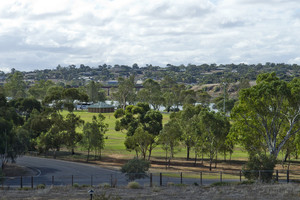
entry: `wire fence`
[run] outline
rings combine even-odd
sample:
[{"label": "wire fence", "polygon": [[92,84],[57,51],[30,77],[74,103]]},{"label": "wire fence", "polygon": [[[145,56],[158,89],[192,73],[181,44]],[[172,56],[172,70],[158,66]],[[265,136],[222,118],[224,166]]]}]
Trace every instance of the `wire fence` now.
[{"label": "wire fence", "polygon": [[[119,172],[114,173],[87,175],[59,175],[47,176],[48,175],[35,176],[4,177],[0,178],[0,182],[3,188],[17,187],[18,188],[35,188],[42,184],[46,186],[95,186],[104,185],[110,187],[126,186],[132,180],[128,180],[128,176]],[[146,174],[145,178],[133,180],[145,187],[164,186],[181,184],[192,185],[208,185],[219,182],[242,182],[247,180],[244,175],[245,171],[224,171],[212,172],[205,171],[201,172],[176,172],[150,173]],[[284,170],[276,170],[272,171],[268,170],[263,171],[246,171],[257,175],[257,181],[261,181],[266,173],[271,174],[271,178],[273,182],[285,183],[294,182],[300,182],[300,171]],[[129,174],[132,176],[140,175],[142,174]]]}]

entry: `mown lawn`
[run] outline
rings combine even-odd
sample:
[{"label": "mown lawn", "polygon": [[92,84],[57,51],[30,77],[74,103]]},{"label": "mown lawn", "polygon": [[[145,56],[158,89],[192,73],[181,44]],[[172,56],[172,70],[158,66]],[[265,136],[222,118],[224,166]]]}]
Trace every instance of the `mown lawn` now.
[{"label": "mown lawn", "polygon": [[[131,152],[127,151],[124,142],[126,135],[126,131],[120,132],[122,131],[115,131],[114,126],[115,128],[115,122],[116,120],[112,113],[102,113],[105,117],[105,123],[109,124],[108,129],[109,129],[105,136],[107,138],[105,142],[105,146],[101,154],[108,156],[113,155],[117,155],[122,158],[130,158],[135,156],[135,152]],[[97,113],[91,113],[84,111],[75,111],[74,114],[78,115],[86,122],[91,122],[93,116],[97,116]],[[238,146],[232,155],[232,159],[247,159],[247,153],[243,151]],[[152,156],[164,158],[165,154],[164,150],[158,145],[152,152]],[[177,152],[175,156],[177,158],[182,159],[186,158],[186,150],[183,145]],[[167,123],[169,119],[170,115],[163,112],[163,124]],[[190,157],[193,158],[194,154],[193,149],[190,153]],[[63,111],[61,115],[67,115],[68,111]],[[223,159],[224,157],[221,153],[218,158]],[[78,128],[78,132],[82,132],[82,127]],[[79,146],[77,151],[83,151]],[[227,155],[227,159],[229,159],[229,155]]]}]

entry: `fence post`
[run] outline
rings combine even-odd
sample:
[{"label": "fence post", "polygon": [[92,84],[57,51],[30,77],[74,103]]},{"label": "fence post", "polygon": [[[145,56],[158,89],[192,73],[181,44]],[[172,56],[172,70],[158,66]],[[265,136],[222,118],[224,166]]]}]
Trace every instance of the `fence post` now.
[{"label": "fence post", "polygon": [[72,177],[71,184],[73,188],[74,179],[73,174]]},{"label": "fence post", "polygon": [[31,187],[33,190],[33,176],[31,176]]},{"label": "fence post", "polygon": [[259,170],[259,180],[261,183],[261,170]]},{"label": "fence post", "polygon": [[160,186],[162,186],[162,173],[160,173]]},{"label": "fence post", "polygon": [[110,177],[111,175],[111,187],[113,187],[113,178],[112,177],[113,175],[111,173]]},{"label": "fence post", "polygon": [[152,178],[152,173],[150,173],[150,187],[154,186],[153,185]]},{"label": "fence post", "polygon": [[20,188],[23,188],[23,177],[21,175],[20,180]]},{"label": "fence post", "polygon": [[287,170],[287,183],[289,183],[289,170]]},{"label": "fence post", "polygon": [[93,185],[93,175],[91,175],[91,188]]},{"label": "fence post", "polygon": [[202,172],[200,172],[200,185],[202,185]]},{"label": "fence post", "polygon": [[279,177],[278,170],[276,170],[276,180],[278,183]]},{"label": "fence post", "polygon": [[222,182],[222,170],[220,173],[220,182]]},{"label": "fence post", "polygon": [[52,187],[54,184],[54,176],[52,176]]},{"label": "fence post", "polygon": [[180,182],[182,185],[183,182],[183,178],[182,180],[183,176],[182,178],[182,171],[180,174]]},{"label": "fence post", "polygon": [[240,169],[240,183],[242,180],[242,171]]}]

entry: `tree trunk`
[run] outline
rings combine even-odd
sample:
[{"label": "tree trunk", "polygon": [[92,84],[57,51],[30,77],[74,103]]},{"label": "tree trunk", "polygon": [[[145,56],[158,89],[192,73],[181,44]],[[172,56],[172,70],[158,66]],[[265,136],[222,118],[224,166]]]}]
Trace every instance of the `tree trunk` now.
[{"label": "tree trunk", "polygon": [[187,156],[186,160],[188,161],[190,157],[190,146],[187,146]]},{"label": "tree trunk", "polygon": [[167,153],[167,149],[166,152],[165,156],[166,164],[165,168],[167,169],[168,162]]},{"label": "tree trunk", "polygon": [[215,164],[215,168],[217,168],[217,164],[218,156],[218,152],[216,152],[216,157]]},{"label": "tree trunk", "polygon": [[195,151],[195,157],[194,162],[194,166],[196,166],[197,158],[197,151]]},{"label": "tree trunk", "polygon": [[87,162],[89,162],[90,149],[89,147],[88,149]]},{"label": "tree trunk", "polygon": [[75,154],[74,149],[73,147],[71,150],[71,154],[74,155]]}]

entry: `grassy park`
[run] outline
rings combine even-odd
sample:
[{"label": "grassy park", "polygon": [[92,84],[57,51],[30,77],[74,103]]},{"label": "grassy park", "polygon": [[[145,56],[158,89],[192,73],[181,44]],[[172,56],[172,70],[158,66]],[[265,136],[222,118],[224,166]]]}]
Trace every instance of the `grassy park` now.
[{"label": "grassy park", "polygon": [[[104,113],[105,119],[105,123],[109,124],[108,130],[105,135],[105,146],[102,152],[102,160],[93,160],[93,156],[90,162],[96,163],[106,167],[113,167],[118,168],[128,160],[134,157],[135,153],[134,151],[130,152],[126,150],[124,143],[126,133],[121,131],[115,131],[115,122],[116,120],[113,113]],[[208,157],[204,154],[204,161],[198,157],[196,166],[194,163],[194,154],[191,150],[190,160],[186,162],[186,148],[182,145],[175,155],[175,159],[171,160],[171,165],[167,171],[183,171],[187,172],[208,171]],[[218,154],[218,160],[217,167],[212,169],[215,171],[230,171],[241,170],[243,165],[248,160],[248,154],[240,146],[236,146],[230,160],[229,155],[226,156],[226,161],[223,154]],[[165,151],[158,145],[153,151],[151,159],[151,171],[162,171],[166,170],[165,165]],[[87,153],[78,144],[75,155],[71,155],[68,150],[63,148],[57,155],[59,159],[63,159],[76,161],[85,162]],[[84,111],[75,111],[74,114],[78,115],[86,122],[90,122],[93,115],[97,115],[97,113],[91,113]],[[290,169],[298,169],[298,163],[296,159],[290,165]],[[163,124],[167,123],[170,115],[166,113],[163,113]],[[61,115],[67,115],[68,111],[63,111]],[[278,165],[277,169],[283,169],[283,165]],[[78,132],[82,132],[82,127],[78,127]],[[51,157],[51,153],[47,156]],[[280,160],[281,155],[279,157]]]}]

